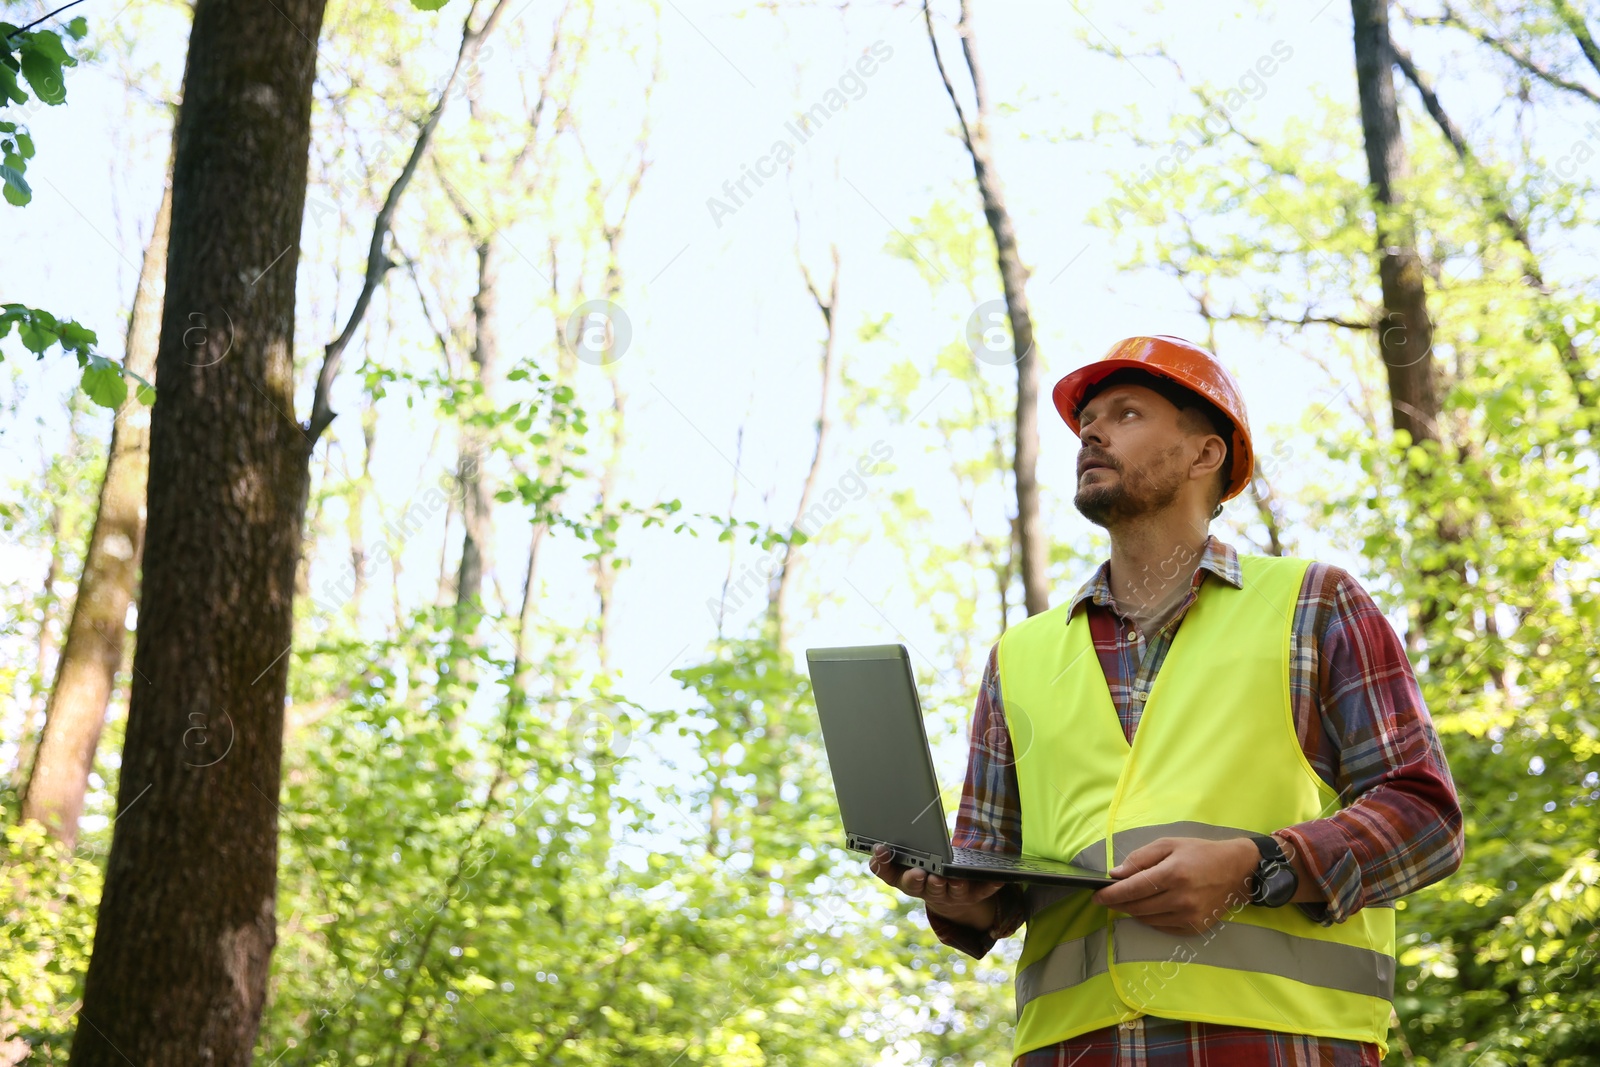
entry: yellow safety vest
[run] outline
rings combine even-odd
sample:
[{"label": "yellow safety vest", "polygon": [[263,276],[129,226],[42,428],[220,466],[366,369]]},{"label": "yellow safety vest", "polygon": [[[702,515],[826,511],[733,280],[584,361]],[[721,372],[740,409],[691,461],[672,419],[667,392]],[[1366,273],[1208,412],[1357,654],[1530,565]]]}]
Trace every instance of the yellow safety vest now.
[{"label": "yellow safety vest", "polygon": [[[1090,636],[1086,611],[1071,617],[1063,604],[1008,629],[999,642],[1000,689],[1020,786],[1024,852],[1106,871],[1137,848],[1167,835],[1221,839],[1273,831],[1330,814],[1340,807],[1338,796],[1309,765],[1297,739],[1289,692],[1291,627],[1307,560],[1241,555],[1242,589],[1208,578],[1185,616],[1146,702],[1131,748],[1125,738]],[[1091,901],[1091,890],[1030,887],[1026,937],[1015,980],[1018,1014],[1014,1056],[1144,1014],[1370,1042],[1386,1054],[1395,967],[1395,926],[1392,906],[1367,906],[1343,923],[1323,928],[1294,904],[1274,909],[1244,903],[1201,935],[1174,937]]]}]

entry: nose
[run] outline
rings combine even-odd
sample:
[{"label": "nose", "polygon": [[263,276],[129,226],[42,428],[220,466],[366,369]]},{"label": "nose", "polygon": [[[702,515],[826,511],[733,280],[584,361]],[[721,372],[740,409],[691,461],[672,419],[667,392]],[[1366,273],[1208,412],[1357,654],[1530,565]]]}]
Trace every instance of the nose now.
[{"label": "nose", "polygon": [[1103,430],[1099,428],[1099,420],[1091,421],[1085,420],[1080,423],[1079,437],[1082,445],[1094,444],[1104,446],[1108,444],[1108,440]]}]

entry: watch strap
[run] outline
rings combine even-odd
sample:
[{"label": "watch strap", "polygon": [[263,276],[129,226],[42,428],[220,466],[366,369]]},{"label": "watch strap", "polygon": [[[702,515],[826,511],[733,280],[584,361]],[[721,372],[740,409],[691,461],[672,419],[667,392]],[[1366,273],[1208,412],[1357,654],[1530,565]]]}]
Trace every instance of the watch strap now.
[{"label": "watch strap", "polygon": [[1251,903],[1263,906],[1279,906],[1286,901],[1279,901],[1275,904],[1269,903],[1266,897],[1265,881],[1268,875],[1280,868],[1289,872],[1290,876],[1294,877],[1293,867],[1279,842],[1269,834],[1250,834],[1251,839],[1260,853],[1261,858],[1249,881],[1249,891]]},{"label": "watch strap", "polygon": [[1288,864],[1288,858],[1278,841],[1269,834],[1251,834],[1251,838],[1257,846],[1263,861],[1270,861]]}]

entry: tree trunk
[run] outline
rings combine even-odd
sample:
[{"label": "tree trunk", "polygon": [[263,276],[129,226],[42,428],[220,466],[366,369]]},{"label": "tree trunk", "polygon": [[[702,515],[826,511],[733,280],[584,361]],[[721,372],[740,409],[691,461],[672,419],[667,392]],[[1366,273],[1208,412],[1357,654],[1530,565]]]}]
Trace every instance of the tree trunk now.
[{"label": "tree trunk", "polygon": [[[610,673],[611,612],[614,606],[614,590],[619,567],[614,546],[601,539],[597,544],[592,570],[597,597],[596,628],[596,651],[601,673]],[[616,372],[613,368],[609,376],[614,401],[610,416],[609,450],[599,483],[596,513],[603,523],[616,517],[613,504],[620,461],[625,442],[625,395]],[[615,537],[615,531],[605,531],[604,537]],[[616,298],[613,292],[607,299]]]},{"label": "tree trunk", "polygon": [[364,530],[364,514],[365,504],[372,481],[371,472],[371,460],[374,454],[376,423],[375,401],[369,395],[362,417],[363,454],[361,476],[351,487],[347,499],[347,531],[350,542],[352,577],[348,603],[351,617],[359,623],[363,614],[363,607],[369,579],[366,536]]},{"label": "tree trunk", "polygon": [[[489,450],[488,428],[472,425],[462,427],[458,474],[462,497],[463,545],[456,586],[456,611],[466,637],[473,628],[471,622],[480,609],[484,575],[492,565],[492,488],[485,476],[484,467]],[[478,286],[473,302],[474,344],[471,359],[482,393],[482,403],[473,405],[471,411],[481,412],[492,409],[501,371],[498,333],[499,301],[498,279],[502,253],[500,240],[491,233],[477,244]]]},{"label": "tree trunk", "polygon": [[[70,847],[75,843],[87,784],[116,675],[123,662],[126,620],[142,552],[151,409],[130,392],[114,417],[107,464],[74,608],[50,697],[40,743],[22,800],[22,818],[38,820]],[[170,180],[164,189],[135,290],[126,337],[125,367],[145,379],[154,379],[166,277],[172,194]]]},{"label": "tree trunk", "polygon": [[147,532],[132,685],[115,829],[71,1060],[76,1067],[158,1063],[249,1064],[258,1030],[275,930],[278,795],[294,579],[307,497],[311,436],[294,420],[293,337],[298,249],[306,188],[315,52],[326,0],[196,0],[176,139],[167,291],[158,358],[159,395],[152,410]]},{"label": "tree trunk", "polygon": [[[1397,61],[1389,29],[1389,0],[1352,0],[1355,58],[1364,137],[1376,217],[1376,239],[1384,310],[1378,322],[1380,351],[1385,365],[1394,430],[1407,432],[1415,445],[1430,441],[1443,447],[1440,425],[1441,402],[1432,347],[1432,325],[1427,306],[1424,268],[1415,243],[1414,221],[1401,188],[1409,173],[1393,81],[1393,69]],[[1465,562],[1455,553],[1444,566],[1424,568],[1414,612],[1418,625],[1410,629],[1406,641],[1413,654],[1421,652],[1429,629],[1454,600],[1448,589],[1440,589],[1440,579],[1449,572],[1455,585],[1467,583]],[[1448,501],[1437,515],[1433,531],[1440,544],[1451,547],[1464,539],[1467,524]],[[1427,471],[1405,464],[1406,481],[1414,488],[1425,488],[1430,480]],[[1425,502],[1416,515],[1420,520],[1431,509]],[[1440,667],[1446,660],[1430,656],[1431,666]]]},{"label": "tree trunk", "polygon": [[1414,228],[1400,187],[1409,173],[1393,82],[1394,55],[1388,30],[1389,0],[1352,0],[1355,55],[1361,114],[1372,193],[1377,216],[1377,245],[1384,312],[1379,327],[1380,350],[1386,367],[1394,429],[1407,431],[1413,443],[1440,440],[1438,418],[1440,407],[1432,349],[1432,327],[1427,308],[1423,264],[1415,246]]},{"label": "tree trunk", "polygon": [[1016,433],[1013,466],[1017,503],[1016,526],[1026,611],[1031,616],[1049,608],[1049,544],[1041,515],[1036,471],[1039,448],[1038,419],[1039,366],[1025,287],[1029,272],[1022,262],[1013,226],[991,150],[988,131],[989,101],[985,76],[977,53],[970,0],[961,0],[961,17],[957,26],[976,98],[975,119],[969,121],[946,74],[934,35],[931,14],[924,0],[924,13],[938,68],[958,117],[983,202],[985,216],[996,243],[997,259],[1016,356],[1017,384]]}]

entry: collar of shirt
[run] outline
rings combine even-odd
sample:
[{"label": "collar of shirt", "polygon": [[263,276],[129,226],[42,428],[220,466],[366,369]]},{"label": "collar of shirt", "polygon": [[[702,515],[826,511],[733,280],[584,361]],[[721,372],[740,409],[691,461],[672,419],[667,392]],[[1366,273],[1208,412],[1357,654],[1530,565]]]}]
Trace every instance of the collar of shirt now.
[{"label": "collar of shirt", "polygon": [[[1192,589],[1197,589],[1205,573],[1210,573],[1237,588],[1242,587],[1242,576],[1237,552],[1233,547],[1211,535],[1204,544],[1199,564],[1194,573]],[[1069,620],[1085,601],[1116,611],[1116,607],[1109,584],[1109,559],[1104,561],[1073,598],[1068,614]]]}]

